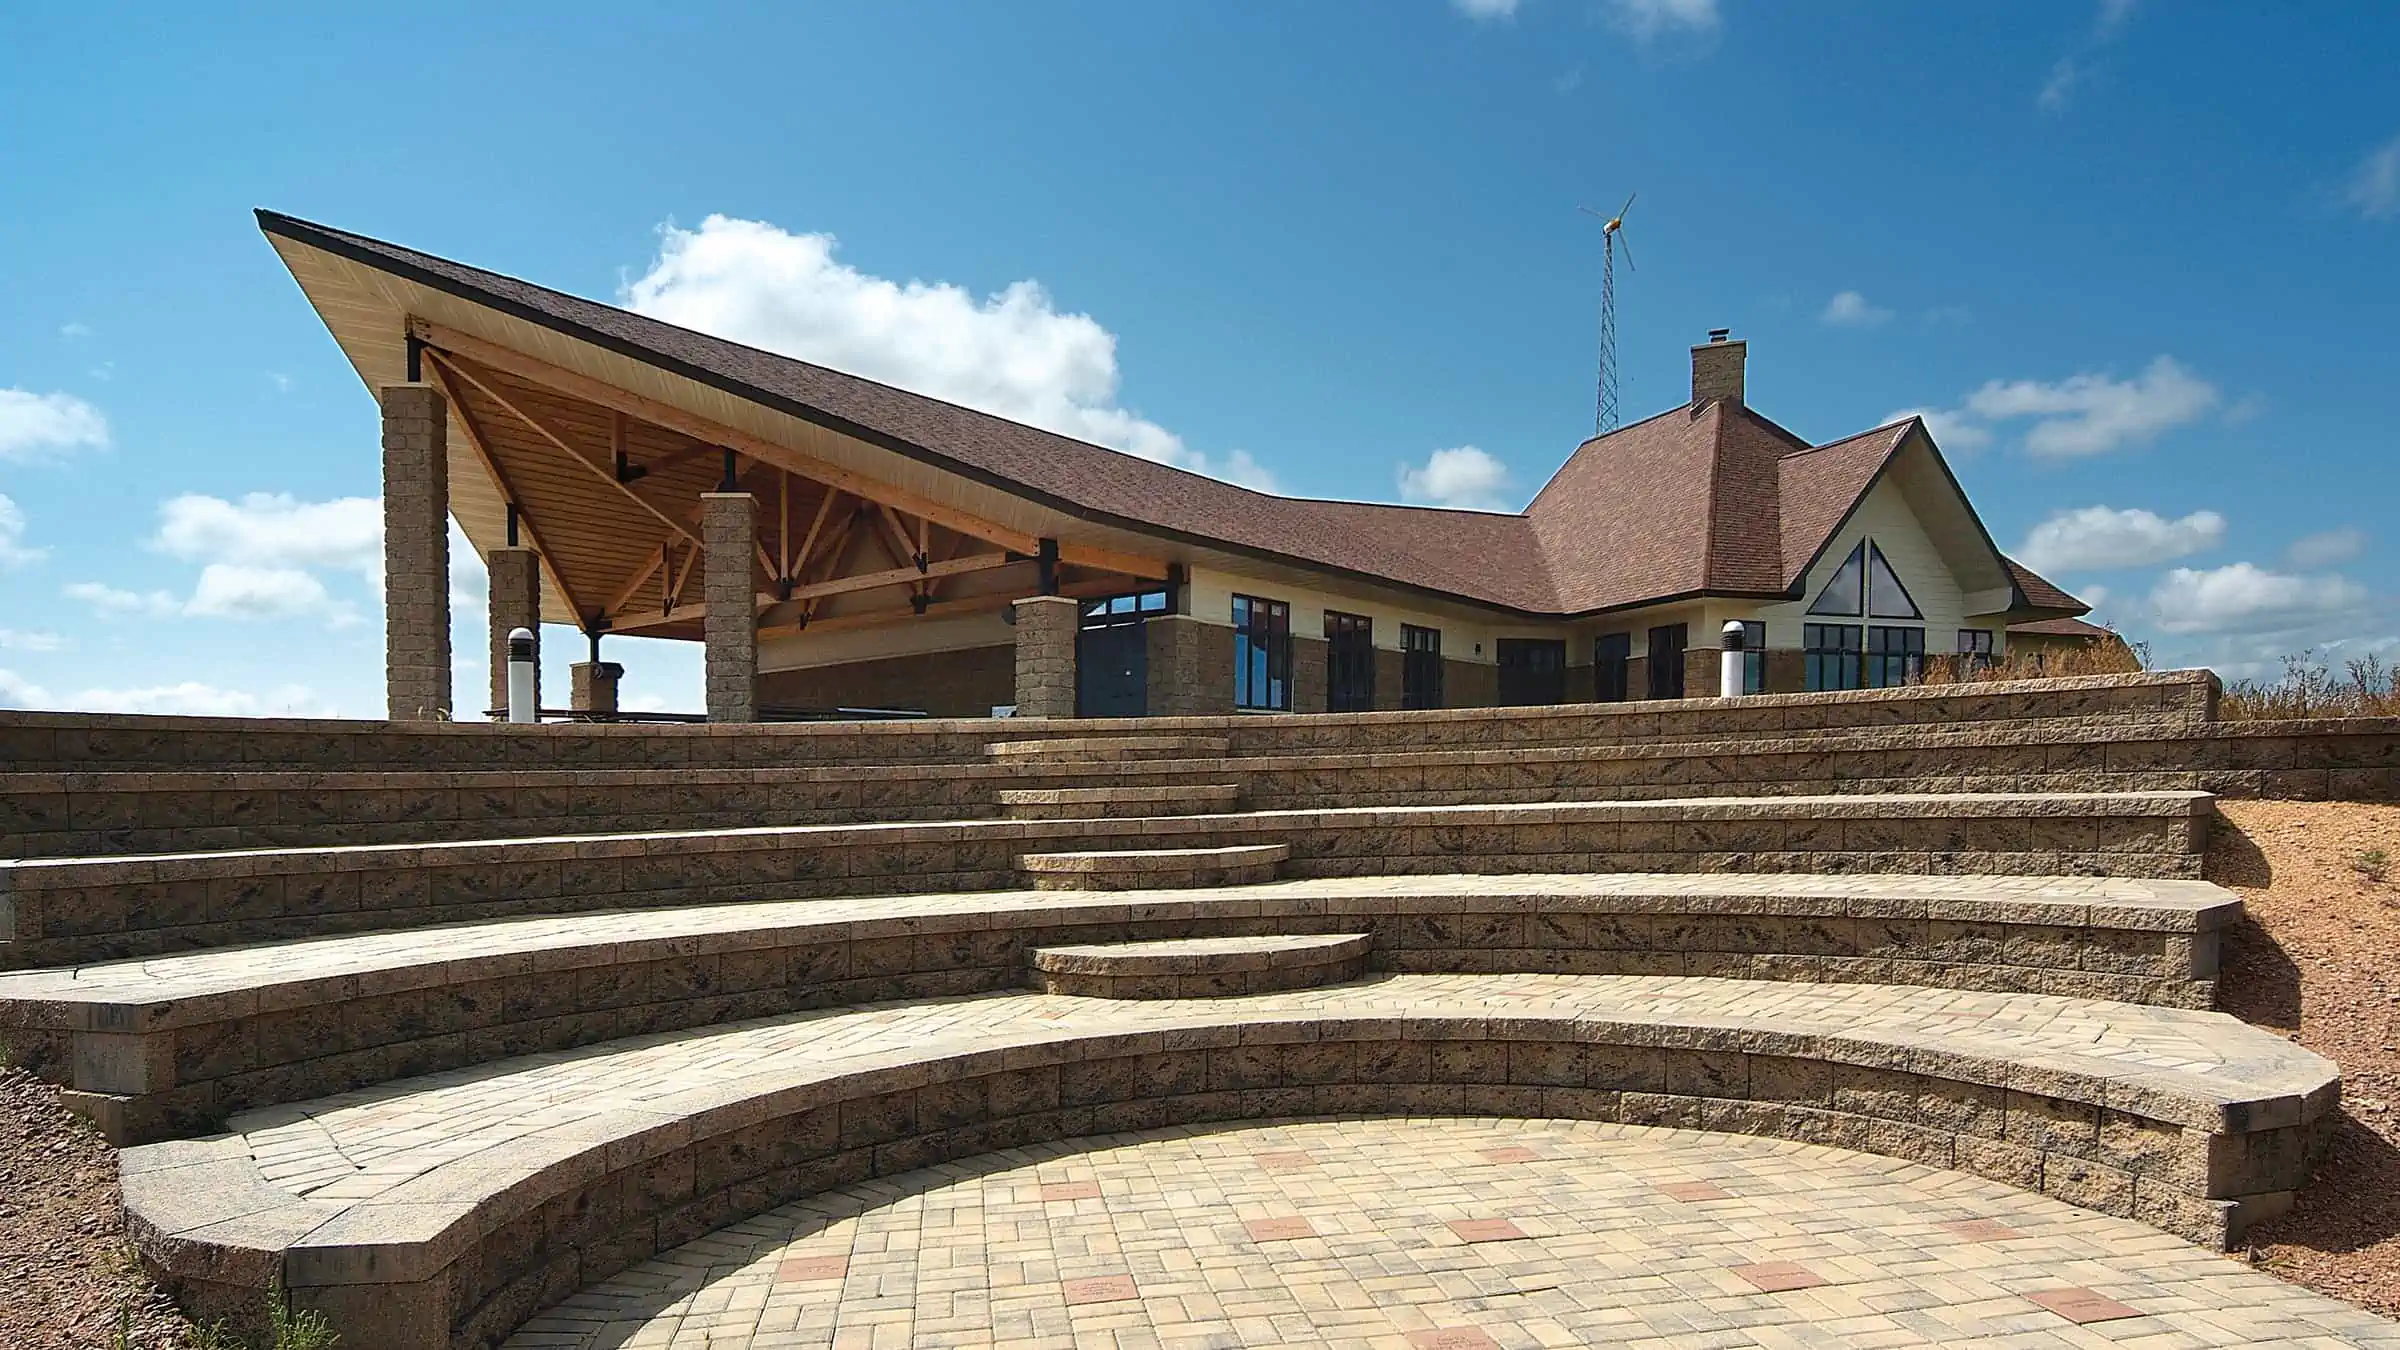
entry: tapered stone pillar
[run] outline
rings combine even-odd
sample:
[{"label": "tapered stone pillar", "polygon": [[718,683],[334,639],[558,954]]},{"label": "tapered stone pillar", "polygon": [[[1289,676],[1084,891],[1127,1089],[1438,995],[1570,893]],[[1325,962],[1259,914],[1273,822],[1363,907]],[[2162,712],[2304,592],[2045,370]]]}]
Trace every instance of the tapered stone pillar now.
[{"label": "tapered stone pillar", "polygon": [[1068,596],[1036,596],[1014,601],[1016,669],[1015,680],[1016,715],[1020,717],[1072,717],[1076,710],[1076,639],[1080,624],[1080,602]]},{"label": "tapered stone pillar", "polygon": [[451,718],[452,687],[448,590],[447,400],[439,389],[427,383],[402,383],[381,388],[382,427],[387,699],[387,714],[394,721],[437,721]]},{"label": "tapered stone pillar", "polygon": [[756,593],[753,582],[753,556],[757,547],[755,496],[747,493],[703,493],[702,527],[706,713],[710,722],[754,722],[756,718],[757,660]]},{"label": "tapered stone pillar", "polygon": [[488,554],[491,688],[490,709],[503,710],[508,706],[509,656],[508,633],[521,626],[535,635],[536,703],[539,707],[539,662],[541,578],[539,555],[528,547],[500,547]]}]

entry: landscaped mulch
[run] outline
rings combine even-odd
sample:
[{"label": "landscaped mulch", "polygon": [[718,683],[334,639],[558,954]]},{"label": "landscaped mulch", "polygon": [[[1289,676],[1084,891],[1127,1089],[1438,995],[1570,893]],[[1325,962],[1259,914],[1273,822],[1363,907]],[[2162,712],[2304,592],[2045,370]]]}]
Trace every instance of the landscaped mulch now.
[{"label": "landscaped mulch", "polygon": [[12,1350],[178,1350],[191,1344],[191,1326],[141,1273],[127,1250],[114,1152],[94,1129],[59,1106],[58,1089],[14,1068],[0,1068],[0,1347]]},{"label": "landscaped mulch", "polygon": [[[2400,1316],[2400,806],[2221,800],[2207,875],[2244,896],[2250,920],[2232,936],[2227,952],[2220,1006],[2245,1019],[2283,1032],[2340,1064],[2345,1103],[2332,1150],[2291,1214],[2252,1230],[2251,1257],[2269,1270],[2320,1292],[2390,1315]],[[2384,880],[2372,879],[2374,852],[2382,853]]]}]

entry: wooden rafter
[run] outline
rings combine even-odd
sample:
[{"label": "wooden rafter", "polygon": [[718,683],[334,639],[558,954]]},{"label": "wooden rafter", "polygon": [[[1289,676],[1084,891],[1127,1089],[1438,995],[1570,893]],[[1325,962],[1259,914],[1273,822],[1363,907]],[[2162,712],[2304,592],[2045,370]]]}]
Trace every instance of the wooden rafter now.
[{"label": "wooden rafter", "polygon": [[472,373],[436,351],[428,351],[439,368],[453,373],[551,443],[564,455],[677,533],[697,545],[698,537],[688,528],[617,478],[612,466],[602,466],[588,459],[556,431],[515,403],[498,393]]},{"label": "wooden rafter", "polygon": [[658,551],[651,555],[644,566],[627,579],[608,603],[603,616],[613,619],[643,586],[668,563],[667,545],[662,544]]},{"label": "wooden rafter", "polygon": [[411,319],[409,330],[436,350],[452,352],[552,391],[618,411],[715,446],[728,447],[849,493],[886,504],[1021,554],[1037,553],[1040,539],[1022,531],[1010,529],[827,461],[576,372],[557,367],[483,338],[421,319]]},{"label": "wooden rafter", "polygon": [[901,567],[817,582],[795,588],[790,598],[795,602],[920,581],[929,577],[942,577],[987,570],[1008,565],[1014,560],[1007,553],[985,553],[933,564],[921,571],[912,563]]},{"label": "wooden rafter", "polygon": [[441,364],[436,363],[433,370],[435,380],[458,415],[470,445],[500,491],[505,509],[515,511],[519,528],[534,550],[541,566],[545,567],[580,626],[587,623],[590,617],[582,607],[569,583],[543,543],[539,532],[519,493],[490,447],[488,440],[468,403],[461,397]]}]

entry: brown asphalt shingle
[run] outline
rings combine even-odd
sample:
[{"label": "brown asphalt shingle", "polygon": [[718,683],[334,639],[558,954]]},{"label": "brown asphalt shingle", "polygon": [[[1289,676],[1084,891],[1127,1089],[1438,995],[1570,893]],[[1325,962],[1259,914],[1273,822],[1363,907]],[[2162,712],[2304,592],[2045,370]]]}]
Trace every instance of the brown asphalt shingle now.
[{"label": "brown asphalt shingle", "polygon": [[[1784,595],[1905,436],[1913,420],[1817,449],[1739,405],[1680,407],[1581,445],[1521,514],[1302,499],[1258,492],[810,363],[800,361],[368,237],[261,210],[263,230],[512,314],[1075,515],[1318,566],[1533,615],[1575,614],[1703,593],[1750,596]],[[2080,609],[2076,601],[2011,563],[2036,605]]]}]

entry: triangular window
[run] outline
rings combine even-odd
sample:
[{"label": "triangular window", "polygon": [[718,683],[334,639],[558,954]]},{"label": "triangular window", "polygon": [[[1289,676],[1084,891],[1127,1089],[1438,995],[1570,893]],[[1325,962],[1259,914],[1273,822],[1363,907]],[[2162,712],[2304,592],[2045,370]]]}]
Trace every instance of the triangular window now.
[{"label": "triangular window", "polygon": [[1922,619],[1922,614],[1896,575],[1878,546],[1869,541],[1867,574],[1868,612],[1872,618]]},{"label": "triangular window", "polygon": [[1850,617],[1857,617],[1864,613],[1865,556],[1867,545],[1862,541],[1850,554],[1807,611],[1811,614]]}]

